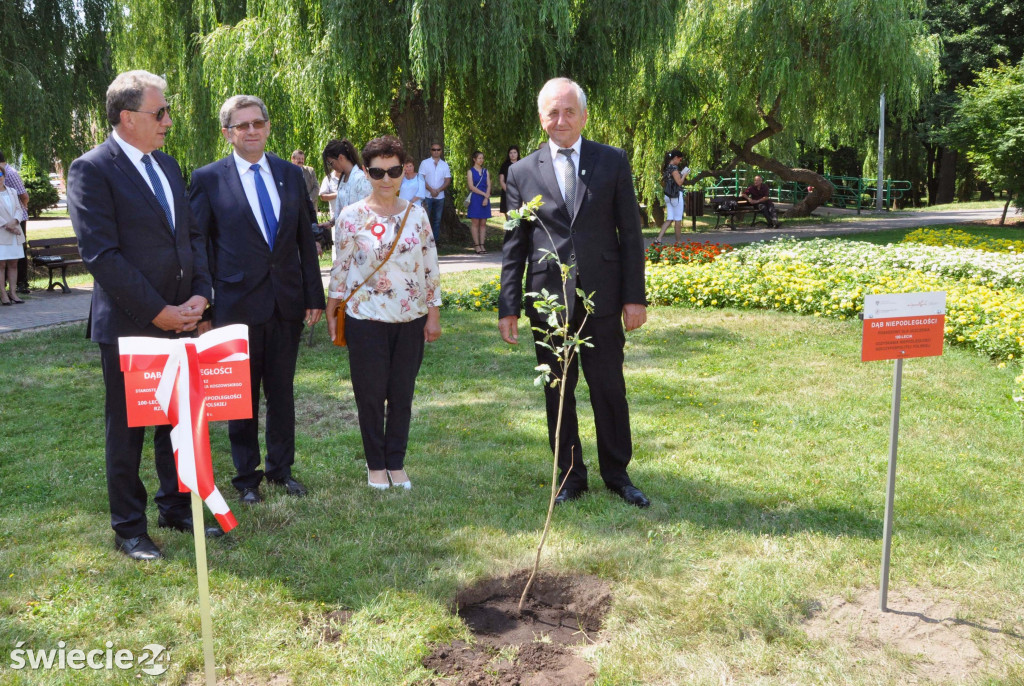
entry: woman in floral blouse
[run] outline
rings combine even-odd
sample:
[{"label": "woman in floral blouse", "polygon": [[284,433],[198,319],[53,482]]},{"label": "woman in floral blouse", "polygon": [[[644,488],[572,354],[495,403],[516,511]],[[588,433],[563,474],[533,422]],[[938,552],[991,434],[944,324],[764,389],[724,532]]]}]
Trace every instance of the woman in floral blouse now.
[{"label": "woman in floral blouse", "polygon": [[[412,488],[404,467],[415,382],[423,356],[425,343],[437,340],[441,334],[439,309],[441,301],[439,268],[432,230],[425,210],[399,198],[405,153],[401,141],[392,135],[371,140],[361,152],[371,185],[371,195],[341,210],[335,230],[336,258],[331,274],[327,312],[329,334],[333,340],[337,326],[336,307],[348,297],[345,331],[349,352],[350,372],[366,458],[369,486],[379,489],[391,487]],[[395,235],[409,207],[408,217],[399,236]],[[397,245],[387,259],[395,240]]]}]

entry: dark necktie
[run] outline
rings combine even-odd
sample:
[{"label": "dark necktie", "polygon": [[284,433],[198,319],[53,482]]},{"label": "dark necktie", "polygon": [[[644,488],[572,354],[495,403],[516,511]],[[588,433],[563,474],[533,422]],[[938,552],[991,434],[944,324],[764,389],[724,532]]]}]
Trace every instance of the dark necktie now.
[{"label": "dark necktie", "polygon": [[172,213],[164,191],[163,185],[153,166],[150,156],[147,154],[141,158],[151,183],[158,202],[166,215],[170,228],[174,233],[174,223]]},{"label": "dark necktie", "polygon": [[273,251],[278,222],[271,200],[260,171],[261,168],[259,164],[252,164],[250,168],[254,174],[255,185],[261,212],[266,230],[269,248]]},{"label": "dark necktie", "polygon": [[573,148],[559,148],[558,153],[565,156],[566,162],[563,172],[564,190],[564,197],[570,219],[573,220],[575,205],[577,180],[575,167],[572,158]]}]

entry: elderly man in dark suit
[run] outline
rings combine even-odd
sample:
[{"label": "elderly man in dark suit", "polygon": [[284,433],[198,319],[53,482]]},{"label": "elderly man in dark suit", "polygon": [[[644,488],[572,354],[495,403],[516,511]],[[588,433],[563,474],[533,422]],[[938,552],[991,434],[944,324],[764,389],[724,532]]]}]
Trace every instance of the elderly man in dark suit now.
[{"label": "elderly man in dark suit", "polygon": [[[234,149],[231,155],[193,172],[189,200],[201,232],[208,238],[210,266],[214,284],[214,301],[211,309],[213,326],[240,323],[249,326],[253,419],[229,421],[232,456],[237,473],[232,482],[244,504],[253,505],[263,501],[258,489],[263,477],[284,487],[289,495],[304,496],[307,488],[291,475],[295,457],[295,418],[293,383],[303,322],[314,325],[322,315],[325,299],[311,227],[310,204],[301,168],[264,151],[270,130],[269,113],[261,99],[240,94],[227,99],[220,111],[221,132]],[[262,385],[267,402],[265,471],[258,469],[261,459],[258,437],[259,390]]]},{"label": "elderly man in dark suit", "polygon": [[[108,139],[70,164],[68,179],[68,207],[84,263],[95,279],[87,335],[99,344],[105,389],[106,466],[109,501],[116,548],[134,560],[152,560],[163,556],[148,534],[146,515],[147,491],[138,475],[145,428],[128,428],[124,383],[119,361],[118,338],[124,336],[173,337],[194,331],[212,294],[203,237],[199,234],[186,200],[185,186],[177,161],[159,150],[172,123],[164,93],[168,84],[161,78],[142,70],[120,74],[107,89],[106,116],[114,131]],[[189,495],[180,493],[168,425],[155,430],[155,461],[160,487],[156,495],[160,526],[185,531],[192,531]],[[221,533],[219,528],[211,528],[208,535]]]},{"label": "elderly man in dark suit", "polygon": [[[561,273],[554,261],[542,259],[546,250],[556,252],[563,263],[570,266],[567,313],[571,327],[581,330],[595,347],[583,349],[579,357],[590,391],[595,420],[600,473],[607,487],[632,506],[649,507],[649,499],[631,482],[626,470],[633,454],[623,369],[624,332],[641,327],[646,321],[643,242],[630,166],[623,150],[582,139],[581,132],[587,120],[586,96],[580,87],[568,78],[548,80],[537,97],[540,121],[550,140],[534,153],[510,168],[507,180],[507,206],[514,210],[539,194],[544,202],[537,214],[539,221],[522,222],[505,236],[498,325],[503,339],[510,344],[518,343],[518,321],[523,297],[522,280],[525,269],[527,292],[562,293]],[[579,435],[574,390],[579,377],[575,359],[566,378],[565,406],[559,445],[559,466],[564,483],[555,501],[562,504],[581,497],[589,488]],[[558,388],[545,387],[549,440],[554,450],[559,398]],[[586,310],[576,299],[576,288],[593,294],[594,312],[583,325]],[[559,365],[551,351],[536,345],[537,361],[557,370]],[[533,327],[548,327],[528,300],[525,307]],[[543,336],[534,331],[536,341]]]}]

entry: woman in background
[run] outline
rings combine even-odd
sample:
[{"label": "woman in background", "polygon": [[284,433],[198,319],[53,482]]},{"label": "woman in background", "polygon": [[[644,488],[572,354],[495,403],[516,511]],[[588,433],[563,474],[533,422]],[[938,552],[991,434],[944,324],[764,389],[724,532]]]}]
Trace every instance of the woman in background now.
[{"label": "woman in background", "polygon": [[14,190],[6,186],[4,170],[0,168],[0,305],[6,306],[25,303],[16,294],[17,272],[17,261],[24,257],[23,243],[24,239],[18,214],[21,207],[20,199]]},{"label": "woman in background", "polygon": [[676,194],[674,198],[665,193],[664,198],[666,211],[664,224],[662,225],[658,236],[652,244],[660,246],[669,226],[674,222],[675,228],[676,244],[681,241],[681,227],[684,214],[684,194],[681,186],[689,171],[687,166],[680,172],[683,154],[677,149],[673,149],[665,154],[662,166],[662,179],[663,189],[668,189],[674,183]]},{"label": "woman in background", "polygon": [[467,171],[467,183],[470,193],[470,202],[467,209],[467,215],[471,220],[471,232],[477,254],[486,254],[485,242],[486,234],[486,222],[491,216],[490,196],[491,185],[487,170],[483,167],[484,157],[482,151],[474,151],[471,157],[473,166]]},{"label": "woman in background", "polygon": [[502,164],[499,171],[499,182],[502,189],[500,197],[500,211],[504,217],[508,211],[507,205],[506,194],[507,189],[506,185],[509,168],[520,159],[520,152],[517,145],[513,145],[508,149],[506,159]]}]

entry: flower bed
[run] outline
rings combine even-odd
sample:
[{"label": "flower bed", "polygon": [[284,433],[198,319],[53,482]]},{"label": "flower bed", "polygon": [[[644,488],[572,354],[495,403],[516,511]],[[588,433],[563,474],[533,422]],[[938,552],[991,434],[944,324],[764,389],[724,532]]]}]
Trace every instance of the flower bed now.
[{"label": "flower bed", "polygon": [[665,263],[663,264],[704,263],[711,262],[721,254],[732,250],[733,246],[726,244],[719,244],[708,241],[701,243],[694,241],[670,245],[653,244],[648,247],[645,254],[648,262],[652,264]]},{"label": "flower bed", "polygon": [[932,246],[945,246],[971,248],[988,252],[1024,254],[1024,240],[999,239],[967,232],[955,229],[919,229],[910,233],[903,239],[902,243],[915,243]]},{"label": "flower bed", "polygon": [[494,278],[478,286],[467,291],[451,291],[442,289],[442,308],[476,311],[498,311],[498,299],[500,291],[500,277]]}]

